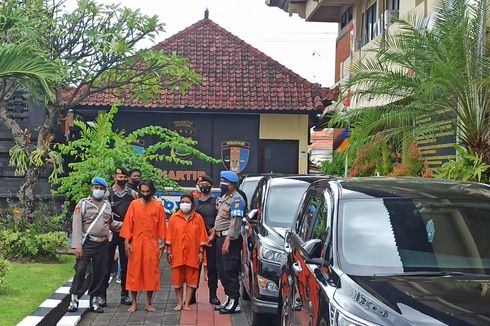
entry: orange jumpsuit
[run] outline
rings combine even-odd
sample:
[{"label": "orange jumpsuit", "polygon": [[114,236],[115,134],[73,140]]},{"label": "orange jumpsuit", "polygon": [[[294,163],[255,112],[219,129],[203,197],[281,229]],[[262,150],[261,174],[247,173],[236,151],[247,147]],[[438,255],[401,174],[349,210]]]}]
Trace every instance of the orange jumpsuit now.
[{"label": "orange jumpsuit", "polygon": [[193,212],[192,216],[187,220],[184,216],[182,211],[180,209],[172,215],[168,223],[166,243],[171,246],[171,251],[173,259],[172,264],[172,285],[177,288],[180,288],[184,282],[191,287],[197,287],[199,270],[199,264],[198,259],[200,247],[207,245],[208,237],[203,219],[200,214]]},{"label": "orange jumpsuit", "polygon": [[128,263],[126,283],[126,289],[129,291],[156,291],[160,289],[160,279],[158,243],[158,239],[164,241],[166,232],[166,218],[163,206],[159,201],[153,200],[144,204],[142,199],[137,199],[131,202],[125,217],[122,228],[120,232],[120,236],[130,241],[132,250],[128,259]]}]

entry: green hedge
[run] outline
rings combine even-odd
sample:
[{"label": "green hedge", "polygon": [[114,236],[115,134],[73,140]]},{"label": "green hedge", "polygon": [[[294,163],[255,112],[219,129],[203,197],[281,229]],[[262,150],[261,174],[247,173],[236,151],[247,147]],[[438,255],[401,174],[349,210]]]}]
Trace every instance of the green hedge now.
[{"label": "green hedge", "polygon": [[6,259],[52,259],[56,258],[56,254],[62,249],[68,248],[67,234],[63,232],[53,232],[38,234],[31,231],[18,232],[6,230],[7,231],[0,231],[0,251]]},{"label": "green hedge", "polygon": [[7,260],[3,259],[0,256],[0,285],[5,281],[5,277],[8,272],[10,268],[10,264]]}]

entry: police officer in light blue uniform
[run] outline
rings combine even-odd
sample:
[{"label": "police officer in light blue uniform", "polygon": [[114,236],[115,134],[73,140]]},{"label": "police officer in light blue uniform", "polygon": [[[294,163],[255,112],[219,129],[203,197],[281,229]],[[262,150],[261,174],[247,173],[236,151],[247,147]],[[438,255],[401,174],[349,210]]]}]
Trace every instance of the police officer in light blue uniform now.
[{"label": "police officer in light blue uniform", "polygon": [[221,182],[220,180],[221,196],[217,201],[218,213],[215,222],[214,229],[214,233],[216,237],[216,260],[219,278],[224,288],[225,293],[227,297],[223,304],[215,307],[221,314],[228,314],[240,312],[239,301],[239,279],[242,242],[242,238],[240,233],[242,222],[245,212],[245,203],[244,199],[237,191],[237,187],[239,180],[238,176],[234,173],[230,171],[222,171],[220,174]]}]

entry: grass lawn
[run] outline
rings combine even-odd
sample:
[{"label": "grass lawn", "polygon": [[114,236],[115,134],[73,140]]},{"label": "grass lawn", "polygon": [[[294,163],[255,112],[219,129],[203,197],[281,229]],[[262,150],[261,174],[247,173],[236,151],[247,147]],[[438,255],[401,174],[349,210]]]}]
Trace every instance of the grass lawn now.
[{"label": "grass lawn", "polygon": [[61,256],[59,263],[12,263],[11,268],[6,277],[6,282],[0,286],[0,325],[5,326],[15,325],[32,312],[58,288],[73,276],[74,272],[73,268],[74,262],[74,256]]}]

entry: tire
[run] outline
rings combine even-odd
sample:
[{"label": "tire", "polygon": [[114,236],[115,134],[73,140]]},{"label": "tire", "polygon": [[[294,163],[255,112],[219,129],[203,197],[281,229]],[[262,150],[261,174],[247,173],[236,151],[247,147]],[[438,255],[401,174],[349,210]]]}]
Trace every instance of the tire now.
[{"label": "tire", "polygon": [[272,317],[270,315],[260,314],[256,313],[252,311],[251,326],[263,326],[267,325],[270,326],[272,321]]}]

